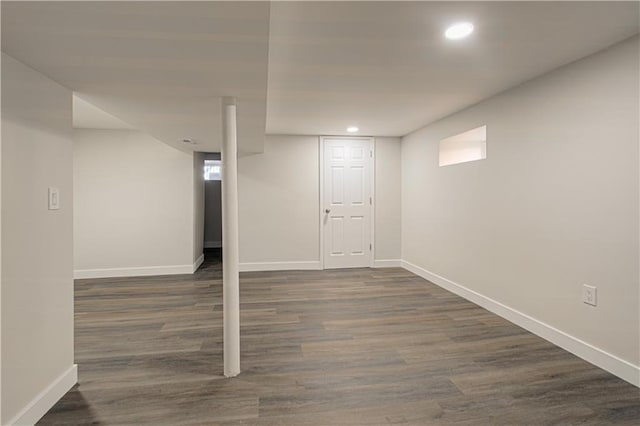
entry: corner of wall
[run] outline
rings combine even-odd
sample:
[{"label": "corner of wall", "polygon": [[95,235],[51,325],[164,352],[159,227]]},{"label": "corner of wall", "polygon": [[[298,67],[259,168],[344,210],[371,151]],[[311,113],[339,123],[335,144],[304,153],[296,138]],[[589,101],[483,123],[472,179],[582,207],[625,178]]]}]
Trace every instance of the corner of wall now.
[{"label": "corner of wall", "polygon": [[[3,179],[0,195],[3,212],[1,228],[2,270],[2,328],[0,332],[2,351],[2,373],[0,387],[2,394],[2,424],[13,418],[18,421],[25,415],[34,422],[73,385],[78,377],[75,373],[64,373],[63,385],[56,385],[57,380],[51,381],[59,372],[73,368],[73,204],[71,91],[2,52],[2,142],[0,154]],[[48,210],[46,195],[48,188],[58,188],[60,196],[58,210]],[[29,304],[28,310],[21,302],[28,294]],[[38,259],[38,267],[33,269],[33,258]],[[37,310],[38,316],[28,315]],[[28,370],[30,374],[26,376],[22,373]]]},{"label": "corner of wall", "polygon": [[78,381],[78,371],[77,364],[74,364],[54,380],[28,403],[24,408],[11,419],[5,423],[8,425],[35,425],[65,394],[75,386]]},{"label": "corner of wall", "polygon": [[[193,217],[193,256],[194,266],[197,262],[199,267],[202,262],[204,250],[205,207],[205,192],[204,169],[204,164],[205,154],[200,152],[193,152]],[[194,271],[198,269],[195,266]]]}]

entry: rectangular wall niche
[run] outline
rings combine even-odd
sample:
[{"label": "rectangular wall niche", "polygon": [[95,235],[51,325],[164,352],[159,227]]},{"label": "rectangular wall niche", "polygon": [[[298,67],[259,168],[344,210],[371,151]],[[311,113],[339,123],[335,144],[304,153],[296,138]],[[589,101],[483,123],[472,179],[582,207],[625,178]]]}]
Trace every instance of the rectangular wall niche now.
[{"label": "rectangular wall niche", "polygon": [[487,126],[485,125],[441,140],[439,146],[439,167],[462,163],[486,159],[486,138]]}]

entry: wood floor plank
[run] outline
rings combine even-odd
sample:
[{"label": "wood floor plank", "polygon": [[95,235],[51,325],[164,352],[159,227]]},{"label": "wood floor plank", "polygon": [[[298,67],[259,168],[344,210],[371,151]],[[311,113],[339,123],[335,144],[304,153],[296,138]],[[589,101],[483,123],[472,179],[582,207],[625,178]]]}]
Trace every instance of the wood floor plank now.
[{"label": "wood floor plank", "polygon": [[202,267],[195,275],[83,280],[75,284],[76,361],[79,365],[79,383],[38,423],[44,425],[368,425],[459,425],[640,424],[640,390],[473,304],[400,268],[311,271],[259,272],[241,273],[241,327],[242,373],[234,379],[222,378],[222,289],[219,251],[209,251]]}]

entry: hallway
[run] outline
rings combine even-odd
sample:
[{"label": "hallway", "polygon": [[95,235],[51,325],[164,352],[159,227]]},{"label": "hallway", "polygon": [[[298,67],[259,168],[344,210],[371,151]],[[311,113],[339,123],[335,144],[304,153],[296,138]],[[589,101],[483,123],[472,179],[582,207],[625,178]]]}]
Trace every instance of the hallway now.
[{"label": "hallway", "polygon": [[222,333],[221,266],[219,256],[209,251],[206,262],[195,275],[75,281],[76,360],[79,365],[79,383],[39,422],[43,425],[64,424],[273,424],[296,425],[369,424],[611,424],[634,424],[640,412],[640,396],[636,388],[508,322],[400,268],[243,273],[241,277],[242,331],[242,375],[232,380],[222,378]]}]

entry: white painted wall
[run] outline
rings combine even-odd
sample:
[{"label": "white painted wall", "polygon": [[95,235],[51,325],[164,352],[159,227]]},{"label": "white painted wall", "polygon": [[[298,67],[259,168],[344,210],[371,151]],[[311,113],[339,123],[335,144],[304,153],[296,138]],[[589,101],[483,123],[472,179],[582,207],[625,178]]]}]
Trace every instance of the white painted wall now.
[{"label": "white painted wall", "polygon": [[74,261],[77,277],[186,273],[190,273],[195,259],[201,252],[200,243],[195,242],[196,222],[194,188],[199,185],[194,177],[194,163],[193,154],[179,151],[141,132],[125,130],[99,130],[77,129],[74,133],[74,142],[75,242]]},{"label": "white painted wall", "polygon": [[[404,260],[527,315],[636,366],[640,365],[639,284],[638,258],[639,172],[638,37],[559,69],[414,132],[402,139],[402,251]],[[440,139],[484,124],[488,125],[487,160],[438,168],[438,143]],[[582,283],[598,286],[599,303],[595,309],[581,302]]]},{"label": "white painted wall", "polygon": [[[222,216],[221,193],[221,181],[215,181],[205,181],[205,216],[204,233],[205,247],[221,247],[222,241]],[[220,153],[209,153],[205,155],[205,159],[220,160]]]},{"label": "white painted wall", "polygon": [[193,251],[193,259],[194,267],[198,267],[201,263],[203,259],[204,239],[205,217],[205,192],[204,169],[204,160],[205,154],[200,152],[194,152],[193,157],[193,195],[194,205],[193,212],[194,216]]},{"label": "white painted wall", "polygon": [[[2,131],[2,120],[0,120],[0,424],[2,424],[3,417],[2,416],[2,367],[2,312],[2,290],[1,292],[2,284],[2,234],[1,232],[2,228],[1,224],[2,187],[1,182],[2,184],[2,166],[1,168],[2,160],[2,139],[1,135]],[[0,84],[0,100],[2,96],[2,84]],[[0,69],[2,62],[2,55],[0,55]]]},{"label": "white painted wall", "polygon": [[[2,120],[0,120],[0,424],[2,424],[3,417],[2,416],[2,346],[2,290],[1,292],[2,284],[2,234],[1,232],[2,228],[1,224],[2,187],[2,166],[1,168],[2,160],[2,139],[1,135],[2,131]],[[1,88],[2,84],[0,84],[0,100],[2,96],[2,90]],[[0,69],[2,62],[2,55],[0,55]]]},{"label": "white painted wall", "polygon": [[318,136],[266,136],[264,153],[241,157],[238,162],[239,196],[239,223],[240,263],[283,262],[319,262],[319,191]]},{"label": "white painted wall", "polygon": [[[240,224],[240,263],[258,269],[265,267],[263,263],[294,264],[290,267],[319,267],[319,136],[293,136],[269,135],[266,139],[264,153],[239,158]],[[376,192],[375,229],[376,259],[391,260],[400,260],[400,144],[398,138],[377,138],[376,143]]]},{"label": "white painted wall", "polygon": [[[391,266],[401,259],[401,147],[400,138],[387,138],[377,137],[375,141],[375,232],[374,256],[380,266]],[[382,262],[387,260],[392,262]]]},{"label": "white painted wall", "polygon": [[[71,115],[71,92],[65,88],[8,56],[2,53],[2,278],[2,333],[2,384],[2,424],[36,421],[76,380],[73,352],[73,206]],[[60,210],[48,211],[48,187],[57,187],[60,191]],[[43,399],[37,397],[50,386]]]}]

